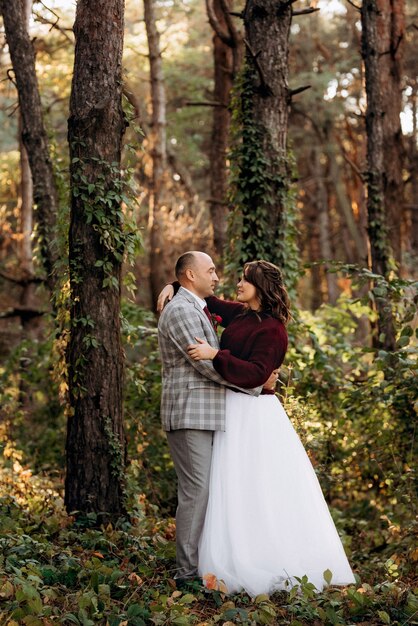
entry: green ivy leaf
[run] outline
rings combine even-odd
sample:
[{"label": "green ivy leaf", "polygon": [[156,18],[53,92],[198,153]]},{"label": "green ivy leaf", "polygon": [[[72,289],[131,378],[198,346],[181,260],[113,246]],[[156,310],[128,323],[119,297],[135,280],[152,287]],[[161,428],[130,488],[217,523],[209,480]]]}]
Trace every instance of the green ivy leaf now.
[{"label": "green ivy leaf", "polygon": [[327,584],[330,585],[333,576],[332,572],[328,569],[323,572],[323,576]]}]

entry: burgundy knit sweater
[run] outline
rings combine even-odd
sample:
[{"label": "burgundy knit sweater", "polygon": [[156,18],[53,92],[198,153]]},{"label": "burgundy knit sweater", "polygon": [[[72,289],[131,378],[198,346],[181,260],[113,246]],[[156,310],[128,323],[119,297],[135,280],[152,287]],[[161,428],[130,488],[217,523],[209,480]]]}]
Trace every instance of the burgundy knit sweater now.
[{"label": "burgundy knit sweater", "polygon": [[[288,343],[287,333],[284,324],[277,319],[265,313],[257,313],[248,309],[241,303],[226,301],[211,295],[206,301],[210,312],[222,318],[221,325],[225,327],[220,340],[220,350],[212,361],[216,370],[225,380],[243,388],[253,388],[264,384],[273,370],[280,367],[284,359]],[[268,391],[263,389],[262,394],[273,394],[275,391]]]}]

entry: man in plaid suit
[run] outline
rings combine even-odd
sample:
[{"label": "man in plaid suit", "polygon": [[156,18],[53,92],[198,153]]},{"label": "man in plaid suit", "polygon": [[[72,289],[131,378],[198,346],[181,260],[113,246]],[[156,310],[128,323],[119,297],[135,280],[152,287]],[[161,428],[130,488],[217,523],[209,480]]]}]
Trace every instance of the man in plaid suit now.
[{"label": "man in plaid suit", "polygon": [[[159,344],[163,367],[163,384],[161,408],[162,425],[166,433],[178,480],[178,505],[176,515],[177,585],[180,589],[197,578],[198,552],[198,543],[204,521],[208,498],[213,432],[225,429],[225,387],[235,387],[228,383],[216,372],[210,360],[193,361],[187,353],[187,346],[196,342],[196,336],[205,339],[212,347],[219,348],[218,338],[207,310],[204,298],[213,295],[218,279],[212,259],[205,253],[196,251],[183,254],[177,261],[175,272],[181,286],[177,294],[164,309],[158,323]],[[254,390],[239,389],[253,395],[259,395],[261,388]]]}]

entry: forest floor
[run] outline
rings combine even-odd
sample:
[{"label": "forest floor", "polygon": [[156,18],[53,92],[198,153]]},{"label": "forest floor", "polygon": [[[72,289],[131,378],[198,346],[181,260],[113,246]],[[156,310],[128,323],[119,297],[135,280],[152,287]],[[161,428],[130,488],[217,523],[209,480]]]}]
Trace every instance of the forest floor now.
[{"label": "forest floor", "polygon": [[317,593],[306,580],[291,592],[251,598],[245,594],[228,596],[215,588],[209,592],[184,593],[177,591],[173,580],[175,549],[174,539],[175,527],[172,519],[159,519],[144,499],[140,497],[129,518],[118,523],[97,528],[95,515],[76,521],[65,513],[62,500],[51,478],[32,475],[31,471],[23,467],[6,446],[0,466],[0,546],[0,625],[47,626],[51,624],[74,624],[82,626],[141,626],[149,624],[185,626],[189,625],[280,624],[292,626],[350,625],[367,626],[387,624],[402,626],[418,624],[418,586],[413,574],[413,566],[418,560],[418,552],[409,533],[402,540],[407,546],[409,565],[406,577],[399,569],[396,557],[388,560],[385,552],[370,557],[366,544],[373,529],[364,528],[364,555],[358,550],[349,556],[356,572],[357,584],[346,588],[332,588],[332,582],[325,592]]}]

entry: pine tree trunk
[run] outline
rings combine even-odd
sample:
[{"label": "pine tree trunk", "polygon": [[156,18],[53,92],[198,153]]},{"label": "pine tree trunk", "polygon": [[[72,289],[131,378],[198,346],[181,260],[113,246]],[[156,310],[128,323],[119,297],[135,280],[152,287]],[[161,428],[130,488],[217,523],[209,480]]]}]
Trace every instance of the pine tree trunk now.
[{"label": "pine tree trunk", "polygon": [[36,74],[34,49],[27,30],[24,5],[22,1],[0,0],[0,9],[3,19],[11,59],[17,86],[22,126],[22,141],[27,151],[33,182],[33,199],[36,206],[36,218],[38,225],[38,238],[42,261],[46,274],[46,283],[53,293],[56,280],[54,270],[54,266],[57,259],[57,250],[55,240],[55,229],[57,209],[58,204],[52,165],[49,154],[48,140],[43,121],[43,115]]},{"label": "pine tree trunk", "polygon": [[366,233],[362,233],[360,228],[354,217],[349,195],[345,186],[340,166],[337,160],[337,147],[331,134],[331,130],[328,125],[325,129],[325,151],[328,157],[330,178],[334,187],[335,191],[338,209],[345,223],[352,242],[354,249],[346,260],[350,263],[354,262],[358,263],[362,266],[367,263],[367,248]]},{"label": "pine tree trunk", "polygon": [[288,44],[291,21],[291,6],[284,0],[247,0],[244,12],[246,55],[246,76],[241,97],[243,117],[242,142],[242,154],[238,187],[243,203],[241,262],[249,259],[263,257],[280,265],[285,265],[284,242],[284,222],[290,173],[287,166],[286,150],[290,96],[288,88]]},{"label": "pine tree trunk", "polygon": [[[20,253],[20,264],[23,278],[27,280],[23,287],[19,303],[25,307],[29,307],[33,306],[33,302],[35,286],[33,281],[31,280],[34,276],[34,270],[32,244],[33,216],[33,185],[28,154],[26,149],[23,143],[22,136],[23,127],[21,114],[19,114],[19,144],[21,175],[21,196],[20,219],[21,246]],[[26,28],[29,34],[29,25],[32,8],[32,0],[24,0],[24,16]]]},{"label": "pine tree trunk", "polygon": [[377,0],[377,28],[380,54],[379,65],[379,71],[382,90],[383,136],[384,149],[383,164],[384,204],[387,218],[389,238],[393,255],[399,265],[401,261],[401,227],[404,208],[404,192],[403,171],[405,156],[405,149],[401,125],[400,113],[403,107],[402,100],[403,78],[403,57],[405,30],[405,11],[404,0]]},{"label": "pine tree trunk", "polygon": [[[314,149],[312,156],[312,166],[314,178],[316,182],[316,192],[315,196],[316,212],[316,216],[318,224],[320,252],[319,260],[330,260],[334,257],[331,245],[331,226],[329,216],[329,206],[327,189],[324,183],[325,173],[320,160],[320,150]],[[328,302],[332,304],[336,303],[339,293],[336,278],[336,274],[327,271],[328,267],[325,264],[325,275],[327,288]]]},{"label": "pine tree trunk", "polygon": [[67,436],[67,468],[65,502],[68,511],[93,512],[100,514],[100,520],[117,517],[124,512],[124,473],[126,446],[123,424],[122,389],[123,377],[123,356],[120,333],[120,286],[123,239],[121,219],[121,195],[123,188],[120,167],[122,140],[125,124],[121,102],[122,82],[122,56],[124,25],[124,0],[78,0],[74,29],[76,45],[68,127],[71,163],[71,217],[69,247],[71,298],[71,330],[68,350],[69,392],[72,414],[69,418]]},{"label": "pine tree trunk", "polygon": [[214,30],[213,43],[214,75],[214,102],[219,105],[213,107],[213,115],[210,160],[210,193],[209,206],[214,236],[214,246],[217,257],[217,264],[221,265],[227,239],[227,218],[228,214],[227,195],[228,175],[226,159],[229,142],[229,133],[231,117],[229,106],[234,79],[239,71],[242,62],[243,50],[242,36],[235,30],[229,13],[232,9],[232,0],[207,0],[207,8],[209,20]]},{"label": "pine tree trunk", "polygon": [[273,161],[277,156],[284,157],[286,153],[289,105],[288,76],[289,37],[291,21],[291,9],[287,0],[248,0],[245,8],[244,19],[248,44],[246,52],[246,57],[249,64],[255,63],[259,73],[259,85],[254,94],[254,108],[261,124],[266,131],[262,147],[271,155]]},{"label": "pine tree trunk", "polygon": [[167,165],[166,130],[166,101],[160,45],[160,36],[157,29],[154,8],[154,0],[144,0],[144,17],[147,35],[149,54],[152,112],[151,132],[149,138],[151,145],[152,169],[152,187],[150,195],[150,217],[149,221],[150,237],[150,279],[152,300],[155,309],[158,296],[165,281],[164,267],[161,262],[161,256],[164,243],[164,222],[161,212],[162,196]]},{"label": "pine tree trunk", "polygon": [[232,88],[232,50],[221,41],[215,33],[213,40],[214,52],[214,101],[221,105],[213,108],[213,115],[210,160],[210,212],[214,236],[214,246],[217,259],[221,260],[226,243],[227,217],[228,210],[226,201],[227,185],[226,153],[228,146],[230,119],[229,102],[230,92]]},{"label": "pine tree trunk", "polygon": [[410,223],[409,244],[412,255],[413,261],[418,262],[418,150],[417,146],[418,138],[417,120],[418,112],[418,92],[417,81],[413,86],[413,92],[411,97],[412,105],[412,109],[413,129],[409,144],[409,168],[411,183],[411,197],[412,203],[410,206]]},{"label": "pine tree trunk", "polygon": [[[381,51],[379,35],[379,11],[378,0],[363,0],[361,16],[362,20],[362,52],[365,68],[365,78],[367,101],[366,121],[367,143],[367,192],[368,230],[370,243],[372,266],[374,272],[388,278],[390,270],[390,249],[384,193],[384,116],[380,62],[381,58]],[[376,302],[378,314],[378,337],[374,342],[388,350],[393,350],[395,345],[395,334],[390,304],[382,297],[377,297]]]},{"label": "pine tree trunk", "polygon": [[[318,205],[321,200],[318,196],[319,189],[314,190],[315,197],[309,197],[309,201],[306,203],[304,213],[304,226],[306,230],[306,238],[309,263],[312,263],[309,274],[310,278],[310,302],[309,306],[312,311],[316,311],[324,301],[323,286],[323,274],[320,262],[323,258],[321,248],[318,221]],[[316,168],[312,175],[316,177],[317,173]],[[316,163],[312,157],[311,164]]]},{"label": "pine tree trunk", "polygon": [[22,141],[19,141],[20,155],[21,177],[21,203],[20,218],[21,246],[21,251],[20,260],[22,273],[24,278],[28,279],[32,278],[34,274],[33,257],[31,238],[33,227],[33,187],[30,166],[27,151]]}]

